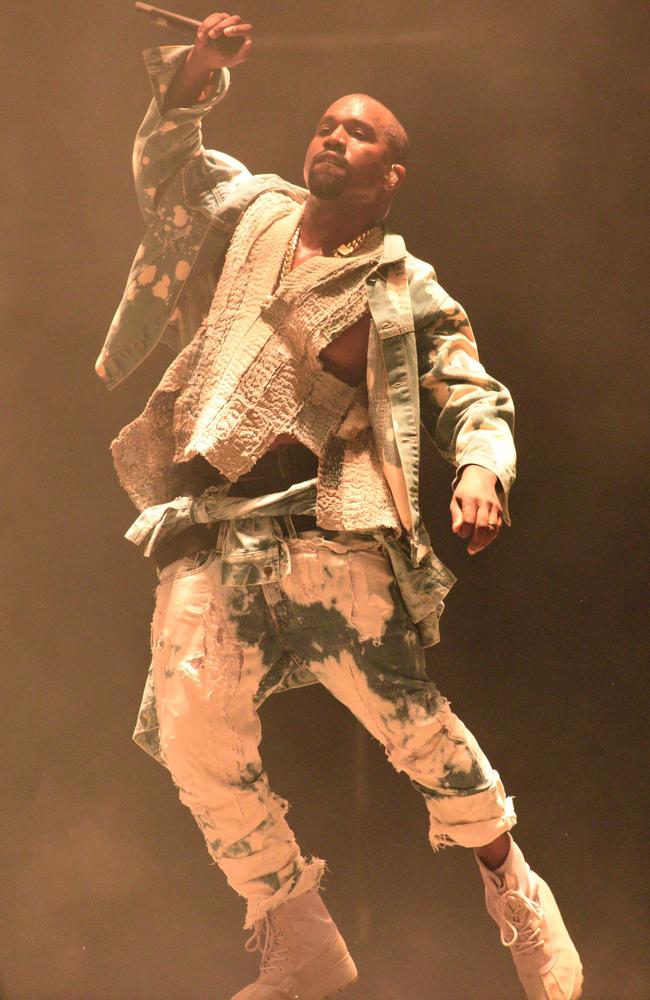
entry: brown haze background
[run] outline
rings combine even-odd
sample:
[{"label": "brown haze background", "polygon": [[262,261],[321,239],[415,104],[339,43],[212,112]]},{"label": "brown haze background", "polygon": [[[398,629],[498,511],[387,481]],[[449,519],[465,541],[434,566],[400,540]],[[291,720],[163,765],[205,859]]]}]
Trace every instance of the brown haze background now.
[{"label": "brown haze background", "polygon": [[[518,798],[518,838],[534,867],[551,882],[586,963],[586,1000],[643,1000],[650,995],[647,940],[647,603],[641,589],[642,548],[647,535],[647,317],[641,203],[645,117],[647,2],[383,1],[368,3],[242,0],[236,10],[253,20],[260,43],[250,63],[234,72],[230,95],[206,125],[206,144],[222,146],[257,171],[275,171],[297,182],[310,129],[328,102],[347,92],[365,90],[392,106],[410,130],[414,152],[409,181],[391,219],[413,253],[435,263],[442,284],[468,308],[486,366],[511,387],[518,405],[520,477],[513,493],[513,528],[477,559],[469,559],[448,530],[449,469],[433,456],[424,469],[425,508],[435,547],[460,578],[443,619],[443,643],[430,654],[431,671]],[[0,993],[5,1000],[225,1000],[250,977],[255,964],[243,953],[243,904],[229,892],[166,774],[129,742],[147,666],[154,571],[122,536],[134,513],[113,476],[107,444],[120,427],[138,413],[165,364],[164,355],[142,367],[128,384],[108,395],[92,370],[142,231],[129,176],[131,140],[150,96],[140,49],[177,39],[133,15],[128,0],[37,2],[3,6],[3,365],[3,557]],[[363,980],[348,994],[361,1000],[514,1000],[520,995],[510,960],[483,909],[475,861],[459,849],[431,855],[422,801],[338,704],[317,688],[276,699],[264,708],[265,758],[274,787],[293,802],[292,821],[304,848],[330,860],[327,900],[357,957]],[[379,31],[385,44],[308,47],[318,34],[356,34]],[[395,46],[390,37],[397,31],[435,32],[425,45]],[[213,9],[207,0],[177,0],[178,11],[201,18]],[[306,41],[286,50],[262,46],[265,36],[281,34]]]}]

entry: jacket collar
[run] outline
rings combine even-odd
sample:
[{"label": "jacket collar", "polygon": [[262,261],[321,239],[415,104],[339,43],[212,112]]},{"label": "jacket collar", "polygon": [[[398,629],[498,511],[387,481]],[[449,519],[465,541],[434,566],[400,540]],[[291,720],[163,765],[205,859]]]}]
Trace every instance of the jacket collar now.
[{"label": "jacket collar", "polygon": [[407,257],[407,251],[405,243],[401,236],[386,229],[384,233],[383,253],[378,265],[378,268],[395,263]]}]

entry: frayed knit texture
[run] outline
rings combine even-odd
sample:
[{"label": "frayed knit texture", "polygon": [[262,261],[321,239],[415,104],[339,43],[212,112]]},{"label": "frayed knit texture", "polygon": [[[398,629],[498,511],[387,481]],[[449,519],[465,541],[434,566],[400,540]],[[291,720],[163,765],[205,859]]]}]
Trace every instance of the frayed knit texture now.
[{"label": "frayed knit texture", "polygon": [[[140,510],[193,491],[186,463],[201,454],[223,475],[224,491],[255,464],[280,434],[292,434],[319,457],[317,521],[325,529],[366,531],[401,526],[382,468],[367,413],[367,386],[351,387],[324,370],[318,353],[366,313],[365,278],[381,253],[381,233],[370,239],[364,252],[351,258],[314,257],[297,267],[275,288],[287,244],[298,223],[301,209],[285,194],[270,192],[259,197],[246,212],[234,233],[210,311],[192,341],[169,367],[142,414],[120,432],[111,449],[120,481]],[[344,437],[336,436],[343,424]]]}]

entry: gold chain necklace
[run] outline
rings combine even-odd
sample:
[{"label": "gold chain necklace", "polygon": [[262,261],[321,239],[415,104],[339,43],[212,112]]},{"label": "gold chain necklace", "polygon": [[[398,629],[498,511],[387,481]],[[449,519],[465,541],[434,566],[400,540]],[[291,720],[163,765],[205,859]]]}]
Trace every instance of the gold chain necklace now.
[{"label": "gold chain necklace", "polygon": [[[302,220],[299,220],[295,230],[289,241],[284,255],[280,272],[280,281],[282,282],[291,271],[300,234],[301,224]],[[339,257],[347,257],[353,254],[365,240],[377,227],[373,225],[359,234],[352,240],[346,243],[341,244],[333,251],[332,256]]]}]

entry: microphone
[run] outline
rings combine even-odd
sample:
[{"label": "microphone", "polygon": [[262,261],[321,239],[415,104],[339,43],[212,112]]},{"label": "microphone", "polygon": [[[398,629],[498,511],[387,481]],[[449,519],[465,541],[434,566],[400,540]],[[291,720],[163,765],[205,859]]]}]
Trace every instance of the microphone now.
[{"label": "microphone", "polygon": [[[194,39],[201,22],[197,20],[141,2],[136,0],[135,9],[147,16],[157,24],[163,27],[178,31]],[[221,35],[215,40],[210,41],[225,55],[234,55],[241,47],[245,40],[243,36],[234,35],[230,36]]]}]

